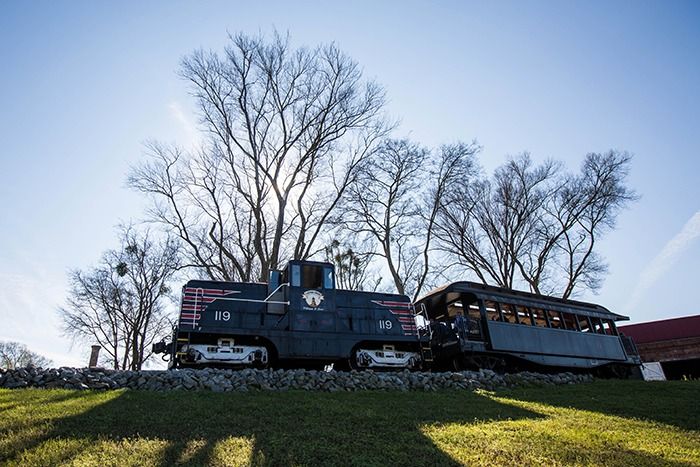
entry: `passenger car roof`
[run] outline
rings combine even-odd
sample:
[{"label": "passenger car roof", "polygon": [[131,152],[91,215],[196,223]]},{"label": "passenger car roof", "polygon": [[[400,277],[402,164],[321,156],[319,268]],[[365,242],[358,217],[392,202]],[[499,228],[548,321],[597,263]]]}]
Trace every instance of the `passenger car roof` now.
[{"label": "passenger car roof", "polygon": [[429,292],[418,300],[417,304],[424,304],[428,307],[437,305],[446,300],[449,294],[455,294],[469,293],[483,299],[535,306],[558,311],[563,311],[619,321],[629,320],[629,317],[611,312],[607,309],[597,304],[537,294],[465,281],[460,281],[444,285]]}]

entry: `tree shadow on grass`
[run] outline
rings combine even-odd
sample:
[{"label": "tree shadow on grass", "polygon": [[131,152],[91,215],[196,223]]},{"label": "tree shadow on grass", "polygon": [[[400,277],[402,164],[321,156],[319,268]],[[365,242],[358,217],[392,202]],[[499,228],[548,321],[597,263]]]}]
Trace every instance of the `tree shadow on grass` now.
[{"label": "tree shadow on grass", "polygon": [[[520,408],[508,406],[471,392],[409,393],[394,392],[310,393],[297,392],[279,393],[268,392],[250,393],[172,392],[168,393],[125,391],[119,396],[74,415],[56,419],[51,430],[15,446],[6,458],[0,462],[32,463],[32,451],[41,452],[37,459],[47,460],[45,451],[51,451],[50,462],[61,462],[82,456],[74,448],[86,445],[95,446],[106,441],[119,445],[125,440],[162,440],[156,457],[160,465],[250,464],[257,465],[379,465],[394,464],[417,465],[457,465],[456,461],[446,454],[422,433],[421,426],[441,424],[465,424],[498,420],[536,418],[540,416]],[[69,440],[64,453],[42,446],[54,440]],[[121,460],[123,464],[132,463],[122,455]]]},{"label": "tree shadow on grass", "polygon": [[[74,397],[95,397],[95,401],[83,411],[55,419],[50,430],[24,437],[20,444],[0,455],[0,463],[44,464],[77,461],[88,464],[214,465],[458,465],[464,461],[452,448],[471,443],[475,451],[481,448],[479,437],[489,437],[488,430],[512,422],[544,420],[545,415],[469,391],[443,391],[434,393],[368,392],[343,393],[269,392],[239,393],[123,391],[98,401],[100,393],[76,392]],[[656,465],[687,465],[658,458],[648,453],[629,451],[624,458],[637,464]],[[567,400],[552,396],[558,389],[547,388],[542,396],[564,404]],[[61,398],[46,398],[45,405],[61,404]],[[457,427],[457,429],[440,431],[440,427]]]},{"label": "tree shadow on grass", "polygon": [[650,421],[675,426],[681,429],[700,431],[700,404],[697,399],[700,392],[700,381],[681,381],[651,382],[620,380],[599,380],[592,384],[560,386],[555,389],[547,388],[535,391],[530,388],[521,388],[501,393],[515,399],[561,407],[567,407],[596,412],[604,414]]},{"label": "tree shadow on grass", "polygon": [[47,392],[43,390],[30,389],[25,392],[22,398],[22,402],[17,402],[16,394],[16,390],[0,390],[0,412],[8,411],[26,404],[36,402],[45,403],[49,402],[54,403],[84,397],[79,391],[63,391]]},{"label": "tree shadow on grass", "polygon": [[0,456],[0,465],[4,461],[8,453],[19,452],[26,448],[27,444],[33,444],[38,439],[46,439],[54,430],[54,420],[60,419],[67,414],[76,413],[76,407],[89,406],[96,406],[90,401],[98,394],[79,391],[71,391],[63,390],[49,391],[40,389],[0,390]]}]

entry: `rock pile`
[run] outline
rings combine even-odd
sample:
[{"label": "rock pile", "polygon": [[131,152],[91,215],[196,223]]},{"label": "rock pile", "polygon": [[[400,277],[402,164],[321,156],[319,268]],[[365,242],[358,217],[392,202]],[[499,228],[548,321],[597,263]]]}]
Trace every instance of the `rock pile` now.
[{"label": "rock pile", "polygon": [[102,390],[123,388],[160,391],[171,390],[210,390],[216,392],[263,390],[279,391],[294,390],[323,391],[329,392],[367,390],[432,391],[443,389],[455,389],[472,390],[480,388],[491,390],[498,388],[571,384],[593,381],[591,376],[571,373],[547,374],[524,372],[513,374],[498,374],[489,370],[436,373],[403,371],[396,372],[352,371],[348,372],[301,370],[270,370],[188,369],[168,371],[119,371],[102,369],[74,368],[43,369],[30,367],[10,370],[0,370],[0,388],[24,388],[28,387]]}]

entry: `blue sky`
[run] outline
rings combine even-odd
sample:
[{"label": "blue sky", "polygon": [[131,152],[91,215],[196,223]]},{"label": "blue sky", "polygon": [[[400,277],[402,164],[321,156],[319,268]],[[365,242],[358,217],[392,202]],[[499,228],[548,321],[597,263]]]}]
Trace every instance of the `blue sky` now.
[{"label": "blue sky", "polygon": [[575,170],[587,152],[620,149],[635,153],[630,183],[643,197],[619,218],[617,229],[604,238],[599,248],[610,264],[610,273],[600,294],[581,297],[630,316],[634,322],[700,313],[694,298],[700,253],[700,2],[572,2],[258,2],[54,2],[0,1],[0,308],[0,340],[19,340],[63,365],[85,363],[82,348],[73,348],[59,333],[56,309],[65,298],[67,270],[93,265],[105,249],[115,246],[114,225],[141,216],[143,201],[124,187],[127,168],[142,157],[144,140],[154,139],[190,145],[196,140],[196,120],[186,86],[175,74],[180,58],[196,48],[222,50],[228,32],[289,31],[295,46],[335,42],[362,65],[366,74],[387,88],[390,114],[401,119],[400,133],[428,145],[476,138],[483,145],[482,164],[490,170],[510,155],[529,150],[535,159],[557,158]]}]

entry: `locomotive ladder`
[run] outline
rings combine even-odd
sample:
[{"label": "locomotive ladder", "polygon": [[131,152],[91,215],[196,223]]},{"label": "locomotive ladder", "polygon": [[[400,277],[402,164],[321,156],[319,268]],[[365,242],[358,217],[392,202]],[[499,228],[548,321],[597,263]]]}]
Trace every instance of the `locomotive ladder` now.
[{"label": "locomotive ladder", "polygon": [[[196,316],[198,312],[201,314],[200,305],[203,309],[204,301],[204,289],[202,288],[195,289],[194,304],[194,308],[192,311],[192,325],[193,329],[197,324],[197,320]],[[178,336],[176,339],[175,345],[176,357],[180,357],[185,356],[188,352],[183,352],[179,350],[183,345],[186,345],[188,350],[191,343],[191,332],[187,332],[187,337],[181,337],[178,331]],[[199,303],[199,298],[200,294],[202,298],[202,304]]]},{"label": "locomotive ladder", "polygon": [[[418,314],[422,316],[424,320],[425,326],[422,330],[416,324],[416,328],[420,351],[422,361],[426,363],[433,363],[433,354],[431,346],[430,337],[432,333],[429,319],[427,317],[426,309],[424,304],[421,304]],[[427,342],[421,339],[422,335],[427,335],[429,338]],[[414,315],[416,314],[415,308],[412,304]]]},{"label": "locomotive ladder", "polygon": [[187,331],[187,337],[182,337],[179,333],[175,343],[175,354],[176,362],[180,358],[188,354],[179,349],[184,345],[186,345],[188,350],[191,342],[191,333]]}]

